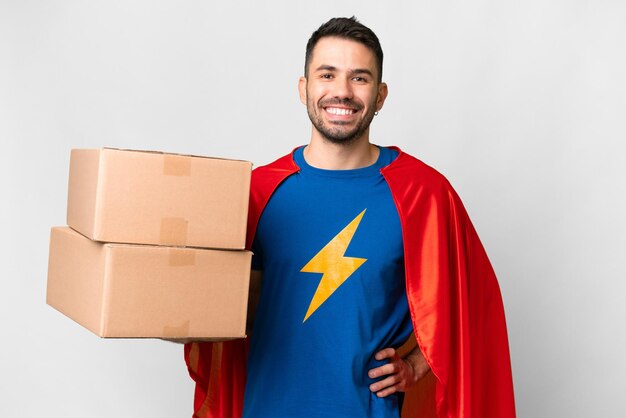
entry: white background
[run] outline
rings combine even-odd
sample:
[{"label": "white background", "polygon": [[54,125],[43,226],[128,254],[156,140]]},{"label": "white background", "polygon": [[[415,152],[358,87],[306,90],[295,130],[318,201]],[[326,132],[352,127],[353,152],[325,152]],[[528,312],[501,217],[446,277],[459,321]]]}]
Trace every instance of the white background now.
[{"label": "white background", "polygon": [[192,410],[193,385],[185,370],[181,346],[154,340],[101,340],[45,304],[49,227],[64,224],[70,148],[103,146],[148,149],[246,159],[260,166],[308,141],[311,126],[296,91],[297,78],[301,75],[306,41],[311,32],[330,17],[355,15],[379,34],[385,53],[384,77],[390,88],[389,100],[372,126],[373,143],[398,145],[445,173],[463,198],[499,276],[508,320],[519,417],[623,417],[626,410],[626,364],[625,241],[626,37],[626,2],[595,0],[333,2],[259,1],[70,1],[0,0],[0,176],[2,244],[0,269],[0,312],[3,340],[0,351],[0,417],[189,417]]}]

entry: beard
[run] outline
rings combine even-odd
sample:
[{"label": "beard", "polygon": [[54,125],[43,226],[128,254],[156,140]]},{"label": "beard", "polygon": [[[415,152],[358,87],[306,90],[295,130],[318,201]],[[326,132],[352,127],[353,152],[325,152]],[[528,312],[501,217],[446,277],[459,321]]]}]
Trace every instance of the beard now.
[{"label": "beard", "polygon": [[368,109],[367,113],[363,114],[361,119],[351,128],[347,126],[349,122],[336,121],[330,125],[325,123],[322,114],[324,107],[334,105],[344,105],[356,110],[361,110],[365,107],[349,99],[331,99],[321,102],[317,106],[308,96],[307,99],[307,112],[312,124],[322,137],[332,143],[343,145],[348,144],[359,138],[366,132],[370,125],[375,114],[375,103],[371,103]]}]

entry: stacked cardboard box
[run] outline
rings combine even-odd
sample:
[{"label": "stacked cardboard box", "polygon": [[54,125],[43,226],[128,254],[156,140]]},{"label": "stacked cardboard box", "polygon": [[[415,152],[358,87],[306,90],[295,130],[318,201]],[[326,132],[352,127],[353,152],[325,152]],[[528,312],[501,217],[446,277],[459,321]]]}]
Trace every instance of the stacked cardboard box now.
[{"label": "stacked cardboard box", "polygon": [[68,227],[54,227],[51,234],[47,295],[47,303],[101,337],[128,337],[225,339],[245,337],[245,329],[251,252],[244,251],[251,167],[249,162],[141,151],[106,149],[73,150],[71,155],[67,218]]}]

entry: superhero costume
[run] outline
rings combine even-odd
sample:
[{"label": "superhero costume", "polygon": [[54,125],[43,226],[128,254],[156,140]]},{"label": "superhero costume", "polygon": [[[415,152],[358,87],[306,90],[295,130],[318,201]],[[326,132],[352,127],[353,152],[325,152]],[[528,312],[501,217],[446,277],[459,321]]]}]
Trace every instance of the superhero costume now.
[{"label": "superhero costume", "polygon": [[[515,416],[512,380],[506,327],[501,297],[496,278],[485,252],[457,194],[443,176],[417,159],[397,149],[399,156],[381,171],[390,188],[401,220],[405,262],[407,296],[417,342],[432,371],[407,394],[402,417],[475,418],[509,418]],[[185,346],[185,357],[191,377],[196,381],[194,417],[229,418],[241,416],[246,373],[247,339],[221,343],[190,343]],[[285,178],[299,170],[290,154],[268,165],[254,170],[252,178],[247,244],[250,249],[260,215],[273,193]]]},{"label": "superhero costume", "polygon": [[399,348],[414,333],[406,295],[401,223],[390,189],[379,170],[394,161],[398,153],[390,148],[380,147],[376,160],[366,167],[343,170],[322,169],[308,165],[301,146],[293,152],[293,157],[300,170],[283,181],[273,194],[260,216],[253,245],[253,269],[262,271],[262,283],[250,339],[244,396],[243,418],[300,418],[304,409],[308,418],[400,418],[402,392],[380,398],[368,388],[378,379],[368,377],[368,370],[387,364],[387,360],[376,360],[373,354],[387,347]]}]

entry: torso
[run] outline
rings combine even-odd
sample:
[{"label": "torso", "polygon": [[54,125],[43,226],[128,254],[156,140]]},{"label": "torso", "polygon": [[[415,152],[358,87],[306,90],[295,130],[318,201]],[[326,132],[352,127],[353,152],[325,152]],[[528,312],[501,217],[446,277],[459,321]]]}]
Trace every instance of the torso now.
[{"label": "torso", "polygon": [[293,156],[302,171],[287,178],[278,188],[265,208],[258,224],[254,246],[256,268],[263,269],[263,284],[251,342],[243,416],[251,418],[322,417],[399,417],[398,397],[379,398],[368,390],[372,380],[367,377],[368,370],[381,364],[372,357],[381,348],[400,346],[413,332],[405,293],[402,236],[400,222],[390,191],[379,170],[395,159],[396,151],[382,148],[377,162],[372,166],[354,170],[320,170],[305,164],[300,147]]}]

